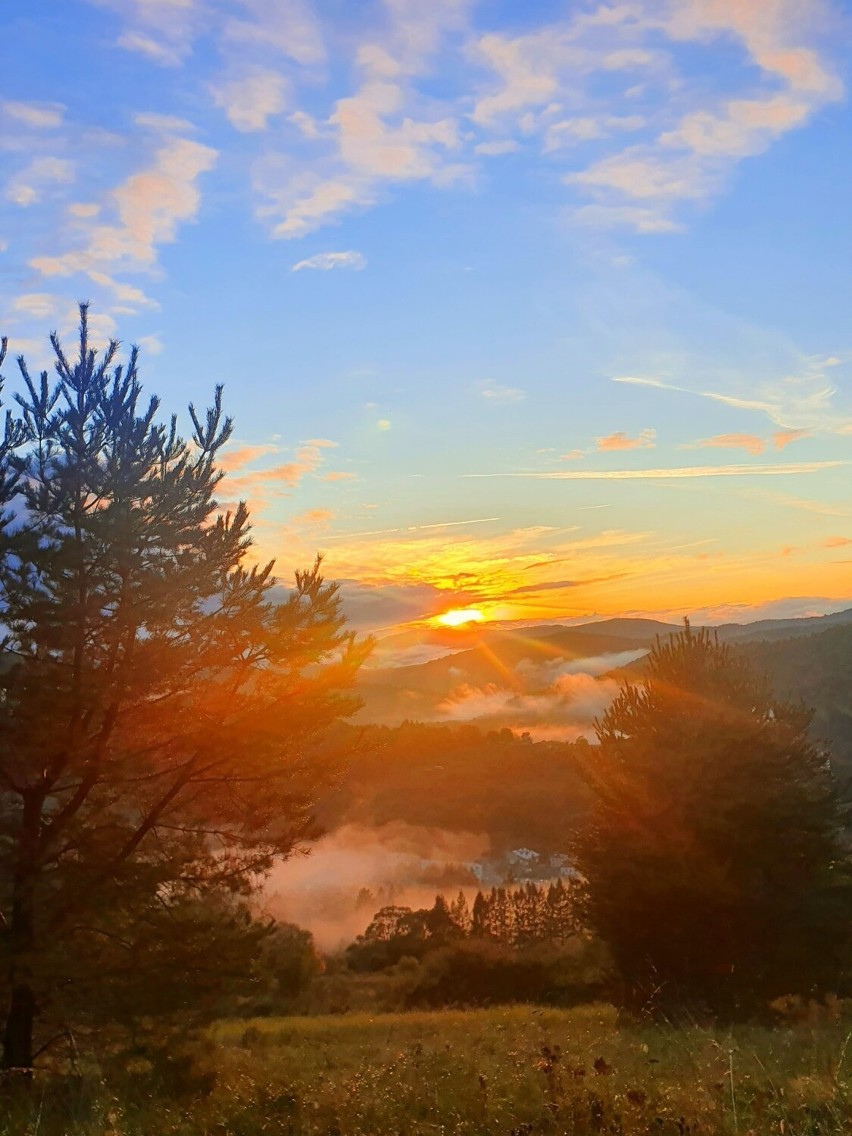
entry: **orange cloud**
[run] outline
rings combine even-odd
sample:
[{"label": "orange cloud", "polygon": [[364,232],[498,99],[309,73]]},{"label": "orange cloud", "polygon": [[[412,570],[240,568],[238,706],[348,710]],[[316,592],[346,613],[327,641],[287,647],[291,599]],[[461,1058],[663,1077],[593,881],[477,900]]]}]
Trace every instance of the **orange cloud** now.
[{"label": "orange cloud", "polygon": [[325,508],[313,508],[293,517],[293,523],[299,523],[309,525],[324,525],[333,520],[335,515],[332,510]]},{"label": "orange cloud", "polygon": [[[263,470],[248,472],[226,480],[225,485],[231,493],[243,499],[262,498],[271,492],[275,495],[281,495],[283,487],[294,488],[306,474],[313,473],[323,462],[323,448],[334,447],[336,443],[323,439],[311,439],[301,445],[297,451],[295,460]],[[257,457],[257,451],[264,447],[243,447],[243,452],[255,450],[253,457]]]},{"label": "orange cloud", "polygon": [[279,447],[270,443],[264,444],[246,445],[224,452],[217,460],[218,467],[227,473],[235,472],[245,466],[250,464],[258,458],[269,454],[279,452]]},{"label": "orange cloud", "polygon": [[793,442],[809,436],[811,432],[805,429],[782,429],[773,433],[772,439],[777,449],[781,450]]},{"label": "orange cloud", "polygon": [[756,435],[741,433],[727,433],[700,440],[694,443],[680,447],[685,449],[706,448],[740,448],[755,455],[761,454],[765,448],[765,442]]},{"label": "orange cloud", "polygon": [[838,548],[852,545],[852,538],[840,536],[830,536],[823,543],[823,547],[828,548]]},{"label": "orange cloud", "polygon": [[656,433],[654,429],[650,428],[641,431],[637,437],[631,438],[625,431],[618,431],[604,437],[596,438],[597,450],[604,452],[621,451],[645,448],[654,448]]},{"label": "orange cloud", "polygon": [[337,471],[330,471],[323,476],[323,481],[331,482],[355,480],[357,475],[351,472]]}]

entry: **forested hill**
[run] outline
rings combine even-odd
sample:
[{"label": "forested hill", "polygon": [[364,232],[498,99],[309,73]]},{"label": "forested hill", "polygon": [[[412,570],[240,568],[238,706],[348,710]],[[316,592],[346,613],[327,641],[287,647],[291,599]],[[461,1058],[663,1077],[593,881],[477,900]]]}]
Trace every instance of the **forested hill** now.
[{"label": "forested hill", "polygon": [[[471,722],[487,731],[507,727],[519,733],[527,731],[535,741],[571,741],[580,736],[592,737],[594,719],[604,711],[624,679],[639,680],[644,668],[644,657],[656,639],[680,630],[679,625],[640,619],[615,619],[575,626],[486,627],[469,629],[454,637],[447,629],[410,630],[382,641],[373,664],[362,671],[358,684],[363,703],[358,722],[394,726],[406,721],[449,723]],[[725,625],[716,629],[720,640],[748,653],[761,670],[767,671],[779,695],[800,697],[816,710],[815,738],[831,741],[840,763],[852,769],[852,734],[848,711],[852,661],[852,613],[852,608],[829,616]]]},{"label": "forested hill", "polygon": [[779,639],[772,638],[744,644],[740,648],[759,670],[767,674],[776,694],[785,698],[799,699],[815,710],[812,733],[815,740],[827,743],[835,760],[835,766],[840,776],[852,779],[852,624],[839,624],[817,633]]},{"label": "forested hill", "polygon": [[[486,832],[497,854],[516,847],[532,847],[543,853],[561,851],[568,830],[584,810],[585,793],[577,759],[588,753],[585,742],[537,741],[504,728],[495,730],[468,723],[345,726],[343,746],[353,754],[335,792],[323,799],[320,821],[331,830],[347,824],[382,826],[396,822],[433,829]],[[757,670],[766,672],[777,695],[800,700],[814,709],[813,740],[829,743],[838,776],[852,781],[852,623],[839,623],[824,630],[774,639],[734,643],[735,649],[746,654]],[[593,681],[617,689],[617,679],[641,680],[644,658]],[[410,676],[444,669],[429,665],[403,668]],[[519,663],[512,646],[500,655],[502,664]],[[467,663],[474,674],[481,661],[476,654]],[[423,683],[423,706],[430,702],[428,684]],[[623,647],[624,641],[608,640],[607,647]],[[454,664],[461,670],[459,655]],[[802,620],[800,626],[815,626]]]}]

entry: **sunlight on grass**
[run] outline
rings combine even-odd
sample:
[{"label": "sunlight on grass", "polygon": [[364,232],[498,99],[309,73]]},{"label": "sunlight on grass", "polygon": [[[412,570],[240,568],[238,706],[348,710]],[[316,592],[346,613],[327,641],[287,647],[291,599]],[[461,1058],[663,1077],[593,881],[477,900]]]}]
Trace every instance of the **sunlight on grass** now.
[{"label": "sunlight on grass", "polygon": [[611,1005],[591,1005],[565,1011],[517,1006],[490,1010],[303,1018],[267,1018],[221,1022],[185,1049],[142,1059],[139,1047],[77,1083],[75,1090],[41,1081],[2,1130],[3,1136],[138,1136],[171,1132],[177,1136],[244,1136],[277,1133],[293,1136],[363,1136],[368,1133],[419,1136],[435,1132],[527,1136],[539,1133],[736,1133],[782,1133],[788,1136],[841,1131],[852,1117],[846,1098],[852,1089],[844,1059],[850,1024],[837,1020],[798,1024],[775,1029],[752,1026],[727,1031],[622,1021]]}]

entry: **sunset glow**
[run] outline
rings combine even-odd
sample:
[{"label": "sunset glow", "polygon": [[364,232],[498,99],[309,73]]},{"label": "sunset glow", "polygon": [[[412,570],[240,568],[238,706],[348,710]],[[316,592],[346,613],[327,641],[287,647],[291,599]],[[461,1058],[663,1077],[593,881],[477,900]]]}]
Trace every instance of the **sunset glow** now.
[{"label": "sunset glow", "polygon": [[[12,0],[1,124],[6,144],[0,239],[8,281],[28,281],[21,295],[0,288],[1,333],[38,368],[47,329],[72,338],[78,298],[92,300],[91,331],[140,345],[147,383],[176,406],[200,405],[219,381],[236,432],[221,456],[220,507],[249,503],[258,564],[274,558],[283,584],[319,554],[357,631],[636,614],[751,619],[839,610],[852,599],[849,565],[852,542],[852,373],[845,278],[852,253],[847,198],[850,105],[841,0],[796,3],[686,0],[509,5],[470,0],[368,0],[352,5],[194,0],[169,5],[113,0],[46,0],[37,7]],[[233,328],[240,372],[231,369],[217,329]]]},{"label": "sunset glow", "polygon": [[451,609],[436,617],[436,622],[445,627],[462,627],[474,623],[479,623],[485,621],[485,616],[483,612],[477,609]]}]

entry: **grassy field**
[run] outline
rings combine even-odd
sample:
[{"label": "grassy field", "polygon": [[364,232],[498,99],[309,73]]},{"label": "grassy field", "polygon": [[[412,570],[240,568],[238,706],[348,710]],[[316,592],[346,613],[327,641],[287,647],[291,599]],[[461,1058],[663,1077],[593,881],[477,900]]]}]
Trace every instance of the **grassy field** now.
[{"label": "grassy field", "polygon": [[666,1133],[798,1134],[852,1132],[852,1054],[846,1055],[852,1024],[841,1020],[797,1023],[772,1030],[750,1026],[729,1031],[623,1023],[611,1006],[589,1006],[566,1011],[526,1007],[391,1015],[264,1019],[224,1023],[153,1068],[147,1058],[129,1057],[101,1074],[58,1086],[41,1080],[0,1130],[6,1136],[284,1136],[492,1134],[499,1136],[569,1133]]}]

